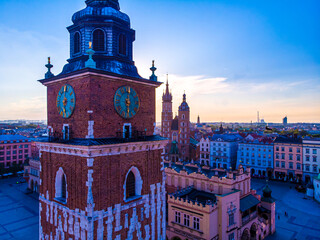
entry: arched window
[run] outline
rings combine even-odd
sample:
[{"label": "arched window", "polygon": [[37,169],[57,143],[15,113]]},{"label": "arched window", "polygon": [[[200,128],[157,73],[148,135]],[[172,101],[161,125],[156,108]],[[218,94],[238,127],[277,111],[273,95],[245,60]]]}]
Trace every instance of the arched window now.
[{"label": "arched window", "polygon": [[125,35],[124,34],[120,34],[119,37],[119,54],[123,55],[127,55],[127,40]]},{"label": "arched window", "polygon": [[74,54],[79,53],[80,51],[80,36],[79,32],[76,32],[74,35]]},{"label": "arched window", "polygon": [[55,183],[55,199],[61,202],[65,203],[67,200],[67,183],[66,176],[62,168],[59,168],[59,169],[56,174]]},{"label": "arched window", "polygon": [[126,185],[126,194],[127,198],[129,198],[135,196],[135,177],[131,170],[130,173],[128,175]]},{"label": "arched window", "polygon": [[94,30],[93,35],[93,50],[96,51],[104,51],[105,49],[105,36],[104,32],[100,29],[96,29],[98,30]]},{"label": "arched window", "polygon": [[124,201],[129,201],[133,198],[135,198],[141,196],[143,182],[139,171],[136,167],[131,167],[126,176],[125,182],[123,186],[124,192]]}]

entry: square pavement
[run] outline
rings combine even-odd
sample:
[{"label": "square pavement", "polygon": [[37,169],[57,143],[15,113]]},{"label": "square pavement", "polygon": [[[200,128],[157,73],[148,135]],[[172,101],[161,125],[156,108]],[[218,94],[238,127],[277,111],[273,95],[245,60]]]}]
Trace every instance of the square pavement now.
[{"label": "square pavement", "polygon": [[[295,190],[295,184],[272,181],[269,181],[269,185],[272,191],[272,195],[276,200],[276,233],[271,236],[267,237],[267,240],[320,240],[320,204],[314,200],[306,197],[306,195]],[[256,189],[258,194],[262,194],[262,190],[266,183],[266,180],[252,179],[251,188]],[[284,216],[286,211],[289,216]]]},{"label": "square pavement", "polygon": [[37,194],[24,194],[27,187],[27,183],[17,184],[17,178],[11,178],[9,179],[0,179],[0,240],[34,240],[39,239],[39,224],[38,226],[39,216],[38,198]]}]

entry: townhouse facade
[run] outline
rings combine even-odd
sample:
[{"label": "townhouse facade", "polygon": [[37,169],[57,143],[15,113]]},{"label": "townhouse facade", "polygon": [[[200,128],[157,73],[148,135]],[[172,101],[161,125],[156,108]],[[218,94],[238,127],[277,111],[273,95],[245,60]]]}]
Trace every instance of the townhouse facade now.
[{"label": "townhouse facade", "polygon": [[303,177],[305,182],[308,182],[312,180],[312,177],[317,177],[320,172],[320,139],[304,139],[303,142]]},{"label": "townhouse facade", "polygon": [[12,166],[17,166],[21,167],[29,158],[31,154],[31,141],[26,137],[18,135],[0,135],[0,167],[5,168],[14,167]]},{"label": "townhouse facade", "polygon": [[302,138],[281,136],[276,138],[274,142],[274,175],[276,179],[289,180],[294,181],[298,181],[302,180],[303,175],[303,171],[302,167],[303,161]]},{"label": "townhouse facade", "polygon": [[242,140],[241,136],[237,134],[214,134],[210,139],[210,166],[214,168],[233,169],[235,169],[236,165],[237,158],[238,142]]},{"label": "townhouse facade", "polygon": [[272,139],[262,139],[260,140],[256,140],[252,142],[250,141],[244,141],[239,143],[237,154],[237,166],[242,165],[246,168],[249,167],[251,168],[251,176],[260,176],[269,177],[269,178],[273,177],[274,159],[274,150],[273,143]]}]

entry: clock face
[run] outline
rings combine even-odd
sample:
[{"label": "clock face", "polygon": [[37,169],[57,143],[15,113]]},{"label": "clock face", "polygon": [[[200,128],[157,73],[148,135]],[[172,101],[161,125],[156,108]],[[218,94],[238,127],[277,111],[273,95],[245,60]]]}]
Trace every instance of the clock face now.
[{"label": "clock face", "polygon": [[74,110],[76,102],[75,93],[73,89],[70,85],[66,84],[60,90],[57,97],[57,108],[60,115],[64,118],[69,118],[72,114]]},{"label": "clock face", "polygon": [[135,116],[139,109],[140,105],[139,97],[134,89],[128,86],[124,86],[119,88],[116,92],[114,99],[114,105],[117,112],[120,116],[126,119],[127,119],[131,118]]}]

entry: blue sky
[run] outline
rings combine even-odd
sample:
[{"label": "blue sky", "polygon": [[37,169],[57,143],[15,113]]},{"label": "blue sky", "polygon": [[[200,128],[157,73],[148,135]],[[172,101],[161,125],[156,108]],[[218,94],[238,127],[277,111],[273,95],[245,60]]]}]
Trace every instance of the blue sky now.
[{"label": "blue sky", "polygon": [[[260,110],[260,115],[268,122],[279,122],[287,114],[290,122],[320,122],[320,2],[316,0],[299,1],[295,0],[201,0],[120,0],[121,10],[131,16],[132,28],[136,30],[136,41],[134,45],[134,59],[141,75],[147,78],[150,74],[149,68],[152,60],[156,59],[157,73],[161,81],[165,81],[167,72],[174,97],[174,110],[178,107],[185,89],[191,110],[191,120],[195,121],[198,113],[203,121],[232,121],[247,122],[256,120],[256,112]],[[36,80],[43,78],[47,56],[51,56],[55,74],[59,73],[69,55],[69,38],[66,27],[71,25],[71,17],[73,13],[85,7],[84,0],[63,1],[59,0],[0,0],[0,119],[46,119],[46,90]],[[160,120],[162,86],[157,93],[157,119]]]}]

